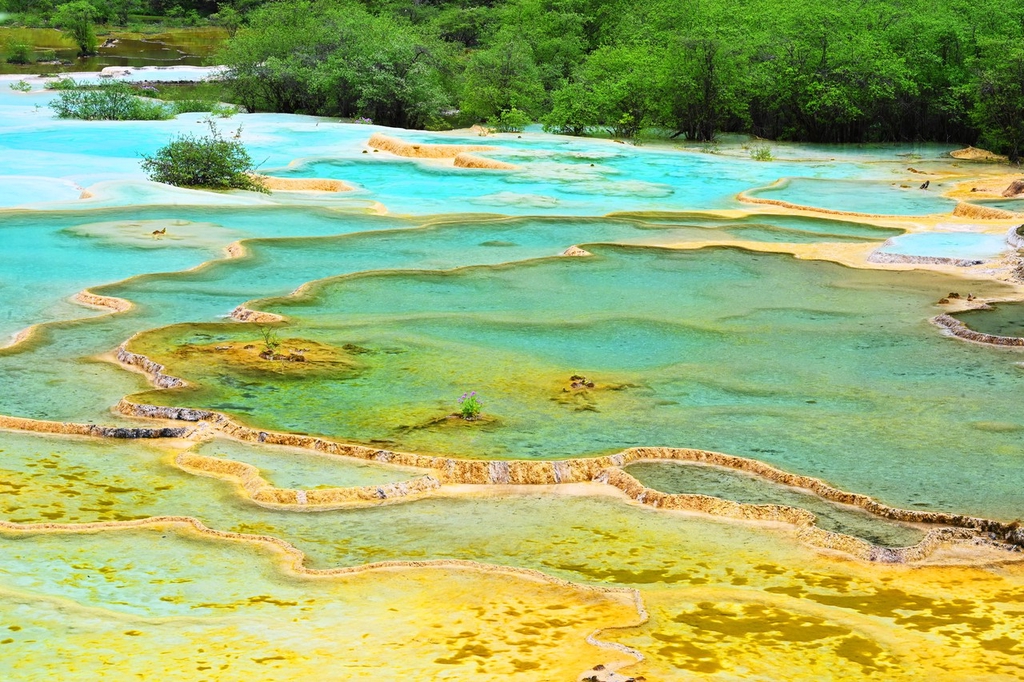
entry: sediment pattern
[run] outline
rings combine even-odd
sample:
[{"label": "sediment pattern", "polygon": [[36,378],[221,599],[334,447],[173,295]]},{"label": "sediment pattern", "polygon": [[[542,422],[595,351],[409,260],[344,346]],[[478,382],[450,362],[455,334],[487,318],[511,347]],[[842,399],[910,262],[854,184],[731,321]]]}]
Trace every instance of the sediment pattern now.
[{"label": "sediment pattern", "polygon": [[868,262],[880,264],[949,265],[959,267],[969,267],[984,264],[985,260],[977,259],[967,259],[899,254],[874,251],[868,257]]},{"label": "sediment pattern", "polygon": [[968,146],[969,147],[949,152],[950,156],[956,159],[963,160],[994,162],[1000,163],[1009,161],[1007,156],[999,155],[987,150]]},{"label": "sediment pattern", "polygon": [[[90,307],[103,309],[111,313],[120,313],[131,309],[133,304],[127,300],[115,297],[97,295],[86,289],[75,294],[72,298],[74,302]],[[0,350],[17,346],[27,341],[34,336],[41,324],[34,324],[14,334],[6,344],[0,345]]]},{"label": "sediment pattern", "polygon": [[456,155],[453,162],[455,167],[474,169],[513,170],[519,168],[514,164],[478,156],[467,152],[463,152]]},{"label": "sediment pattern", "polygon": [[132,308],[132,304],[130,301],[120,298],[95,294],[87,289],[81,291],[74,296],[75,301],[82,304],[106,309],[115,312],[124,312]]},{"label": "sediment pattern", "polygon": [[497,150],[494,146],[476,145],[463,145],[429,144],[412,143],[380,133],[373,133],[367,143],[369,147],[392,153],[396,155],[411,158],[455,159],[458,155],[466,152],[489,151]]},{"label": "sediment pattern", "polygon": [[1022,235],[1020,231],[1024,226],[1024,224],[1020,226],[1015,226],[1010,229],[1007,234],[1007,243],[1012,247],[1018,249],[1024,249],[1024,235]]},{"label": "sediment pattern", "polygon": [[253,310],[248,308],[243,305],[239,305],[230,313],[230,317],[235,320],[241,322],[249,322],[259,324],[266,324],[280,322],[284,319],[282,316],[272,313]]},{"label": "sediment pattern", "polygon": [[828,532],[813,526],[815,518],[810,512],[784,505],[750,505],[702,495],[670,495],[646,488],[621,468],[642,461],[680,461],[714,465],[751,473],[770,481],[807,490],[826,500],[858,507],[880,517],[900,522],[947,526],[968,531],[967,535],[942,534],[943,542],[973,538],[979,533],[986,533],[993,540],[1024,549],[1024,529],[1015,524],[958,514],[900,509],[883,504],[866,495],[843,491],[816,478],[785,472],[758,460],[702,450],[675,448],[632,448],[611,456],[550,461],[511,460],[491,461],[466,460],[377,449],[359,445],[339,443],[326,438],[261,430],[239,424],[223,414],[214,411],[138,404],[122,398],[116,409],[130,416],[209,423],[220,433],[242,441],[302,448],[322,453],[430,470],[434,479],[443,484],[496,485],[549,485],[591,482],[603,483],[618,489],[637,502],[651,507],[698,512],[726,518],[787,523],[812,530],[800,536],[810,544],[830,549],[840,549],[867,560],[908,561],[925,556],[941,544],[931,540],[926,548],[915,546],[903,554],[888,552],[853,537]]},{"label": "sediment pattern", "polygon": [[279,552],[284,559],[284,569],[293,574],[308,578],[332,578],[369,572],[407,568],[431,568],[469,570],[501,575],[511,575],[561,587],[593,593],[623,595],[629,597],[637,611],[637,618],[635,622],[597,630],[586,638],[587,643],[608,650],[612,650],[632,656],[638,662],[644,660],[644,656],[634,649],[623,645],[599,640],[600,633],[608,630],[637,627],[647,622],[649,615],[643,607],[640,593],[633,588],[579,584],[532,569],[486,564],[474,561],[453,559],[412,561],[400,560],[376,562],[353,566],[319,569],[308,568],[305,564],[305,554],[295,546],[275,536],[247,534],[211,529],[193,516],[160,516],[134,520],[69,524],[51,523],[25,524],[0,520],[0,530],[11,533],[27,534],[54,533],[76,533],[141,528],[157,528],[169,526],[184,526],[204,537],[220,540],[261,544]]},{"label": "sediment pattern", "polygon": [[341,180],[325,178],[286,178],[262,175],[253,175],[254,179],[272,191],[308,191],[331,192],[345,192],[354,190],[351,186]]},{"label": "sediment pattern", "polygon": [[[800,535],[807,543],[824,548],[839,548],[855,556],[876,561],[908,561],[927,555],[943,542],[929,540],[902,553],[884,550],[853,537],[825,531],[813,525],[815,516],[804,510],[781,505],[750,505],[702,495],[670,495],[645,488],[621,468],[631,463],[643,461],[683,461],[715,465],[751,473],[773,482],[807,490],[824,499],[860,508],[882,518],[895,521],[952,527],[978,533],[987,533],[990,539],[1024,549],[1024,527],[967,515],[901,509],[885,505],[866,495],[842,491],[817,478],[785,472],[758,460],[702,450],[678,448],[632,448],[611,456],[553,461],[512,460],[482,461],[397,452],[338,442],[319,437],[260,430],[237,423],[224,414],[210,410],[141,404],[125,399],[120,400],[115,410],[133,417],[207,423],[220,432],[238,440],[307,449],[323,453],[429,470],[438,484],[503,485],[549,485],[595,481],[613,486],[635,501],[648,506],[698,512],[728,518],[787,523],[811,530]],[[164,366],[132,352],[132,363],[157,380],[182,381],[163,373]],[[274,504],[307,507],[309,490],[305,496],[274,493]],[[934,319],[941,326],[960,322],[945,314]],[[965,538],[949,534],[940,536],[944,543]],[[1024,339],[1020,339],[998,345],[1024,345]],[[358,499],[345,496],[345,502],[354,502]]]},{"label": "sediment pattern", "polygon": [[185,427],[166,427],[160,428],[138,427],[119,427],[67,422],[59,422],[0,415],[0,429],[62,435],[74,435],[124,439],[175,438],[185,438],[192,434],[192,429]]},{"label": "sediment pattern", "polygon": [[935,317],[930,321],[944,329],[951,335],[957,338],[974,342],[997,346],[1010,347],[1024,347],[1024,338],[993,335],[976,331],[971,329],[958,319],[947,314],[942,314]]},{"label": "sediment pattern", "polygon": [[125,343],[117,348],[115,355],[118,361],[125,365],[137,368],[149,377],[153,384],[162,388],[176,388],[184,386],[185,382],[180,378],[168,375],[163,372],[164,366],[151,360],[145,356],[128,351]]},{"label": "sediment pattern", "polygon": [[[747,190],[736,195],[737,200],[744,203],[777,206],[796,211],[818,213],[820,214],[877,219],[892,218],[892,215],[852,212],[801,205],[777,199],[768,199],[752,196]],[[759,189],[766,189],[783,185],[787,181],[783,179]]]},{"label": "sediment pattern", "polygon": [[1012,219],[1016,218],[1017,214],[1005,210],[989,207],[982,206],[965,202],[958,202],[953,211],[953,216],[975,219],[989,220]]},{"label": "sediment pattern", "polygon": [[250,499],[261,506],[290,508],[296,506],[310,511],[323,510],[363,503],[382,504],[397,498],[404,499],[418,498],[441,487],[439,482],[428,474],[409,481],[370,486],[300,490],[278,488],[262,477],[258,468],[252,465],[234,460],[210,457],[188,451],[178,454],[175,461],[178,466],[191,473],[235,480]]}]

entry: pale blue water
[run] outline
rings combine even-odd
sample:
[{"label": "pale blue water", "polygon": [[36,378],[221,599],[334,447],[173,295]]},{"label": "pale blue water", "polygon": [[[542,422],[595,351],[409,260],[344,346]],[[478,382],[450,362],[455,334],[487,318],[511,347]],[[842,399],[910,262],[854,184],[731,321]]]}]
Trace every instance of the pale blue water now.
[{"label": "pale blue water", "polygon": [[1018,198],[1012,198],[1010,199],[984,200],[972,200],[971,203],[977,204],[982,206],[1001,209],[1020,213],[1024,213],[1024,199]]},{"label": "pale blue water", "polygon": [[928,233],[909,233],[892,238],[886,245],[878,249],[880,252],[905,255],[963,259],[990,259],[1009,249],[1004,236],[966,232],[932,232]]},{"label": "pale blue water", "polygon": [[805,177],[790,177],[779,185],[756,190],[749,194],[754,197],[783,201],[804,206],[856,213],[891,215],[925,215],[951,212],[955,205],[955,201],[941,197],[938,187],[927,190],[918,190],[916,184],[906,188],[891,183],[869,182],[859,179],[823,180]]}]

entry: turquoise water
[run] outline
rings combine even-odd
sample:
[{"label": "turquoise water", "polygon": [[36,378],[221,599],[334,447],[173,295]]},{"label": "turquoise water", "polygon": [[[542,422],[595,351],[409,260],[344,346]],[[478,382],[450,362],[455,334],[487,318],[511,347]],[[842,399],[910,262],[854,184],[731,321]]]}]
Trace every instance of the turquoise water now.
[{"label": "turquoise water", "polygon": [[907,234],[894,237],[884,246],[879,249],[881,253],[961,259],[991,259],[1010,249],[1004,236],[966,232],[929,232]]},{"label": "turquoise water", "polygon": [[939,196],[939,186],[926,190],[886,183],[873,183],[858,179],[831,179],[825,180],[802,177],[793,177],[776,186],[766,187],[750,193],[754,197],[765,199],[779,200],[799,205],[847,212],[888,215],[925,215],[951,212],[955,205],[955,201]]},{"label": "turquoise water", "polygon": [[[699,153],[660,146],[632,147],[601,140],[544,135],[480,137],[403,131],[372,126],[346,125],[315,117],[254,114],[218,122],[223,129],[233,131],[241,124],[241,137],[263,171],[286,177],[331,177],[351,182],[359,191],[316,199],[336,205],[364,205],[367,200],[381,202],[394,213],[422,215],[460,210],[506,214],[595,215],[624,210],[677,210],[739,207],[733,196],[741,191],[769,184],[782,177],[811,178],[808,182],[860,178],[864,184],[846,193],[867,198],[887,188],[900,169],[855,149],[832,160],[810,158],[757,163],[744,156]],[[39,90],[28,94],[0,92],[0,123],[7,129],[0,143],[0,174],[51,177],[87,187],[103,181],[119,183],[106,189],[115,195],[104,204],[186,203],[180,192],[152,193],[141,202],[132,182],[143,178],[138,163],[140,155],[151,154],[176,133],[202,131],[205,126],[200,115],[188,114],[162,122],[90,122],[54,120],[47,106],[55,94]],[[385,132],[407,140],[434,143],[487,144],[498,148],[488,155],[511,160],[521,167],[514,172],[454,169],[446,162],[420,162],[380,153],[362,153],[372,133]],[[181,68],[160,70],[136,69],[128,78],[136,80],[204,78],[209,70]],[[191,192],[195,202],[210,203],[215,198]],[[889,148],[893,162],[908,148]],[[902,202],[895,202],[893,213],[906,213]],[[290,201],[281,194],[269,201]],[[803,202],[812,204],[813,188]],[[238,201],[222,195],[221,202]]]}]

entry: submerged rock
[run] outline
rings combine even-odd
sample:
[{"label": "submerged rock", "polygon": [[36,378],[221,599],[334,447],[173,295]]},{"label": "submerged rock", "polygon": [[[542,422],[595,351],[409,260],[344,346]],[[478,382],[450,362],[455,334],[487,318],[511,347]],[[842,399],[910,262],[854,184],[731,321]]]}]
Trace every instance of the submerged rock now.
[{"label": "submerged rock", "polygon": [[560,255],[570,257],[582,257],[594,255],[592,253],[585,250],[575,245],[572,245],[563,251]]}]

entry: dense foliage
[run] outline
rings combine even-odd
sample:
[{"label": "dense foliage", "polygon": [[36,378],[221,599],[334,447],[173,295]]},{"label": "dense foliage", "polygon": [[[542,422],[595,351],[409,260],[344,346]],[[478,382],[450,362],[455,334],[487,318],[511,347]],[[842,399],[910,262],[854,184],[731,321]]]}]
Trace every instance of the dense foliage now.
[{"label": "dense foliage", "polygon": [[151,180],[177,186],[216,189],[241,189],[264,192],[269,190],[252,175],[255,170],[253,161],[238,137],[240,129],[231,140],[226,138],[212,121],[208,123],[210,132],[206,136],[179,135],[151,156],[143,156],[142,167]]},{"label": "dense foliage", "polygon": [[[765,138],[831,142],[939,140],[981,144],[1017,158],[1024,142],[1024,0],[871,0],[718,0],[274,0],[89,0],[105,22],[135,11],[166,16],[192,16],[223,25],[233,33],[220,58],[230,66],[236,99],[251,109],[371,118],[374,122],[407,127],[441,128],[481,121],[508,122],[511,111],[517,130],[522,115],[568,134],[604,133],[627,138],[655,129],[691,140],[711,140],[717,132],[748,132]],[[0,0],[11,11],[52,15],[61,10],[52,0]]]},{"label": "dense foliage", "polygon": [[59,95],[51,102],[50,106],[59,118],[69,118],[87,120],[159,120],[171,118],[176,112],[162,103],[138,97],[132,87],[124,83],[109,83],[88,87],[77,86],[72,79],[63,79],[55,83]]},{"label": "dense foliage", "polygon": [[126,81],[109,81],[96,84],[80,83],[69,77],[47,82],[46,89],[58,91],[58,96],[49,104],[59,118],[70,118],[86,120],[161,120],[171,118],[177,114],[199,112],[226,118],[239,112],[236,106],[221,103],[217,100],[198,96],[210,91],[217,95],[218,90],[202,84],[188,89],[178,86],[167,86],[162,90],[150,85],[141,88]]},{"label": "dense foliage", "polygon": [[53,14],[52,23],[58,28],[65,30],[78,47],[81,55],[90,55],[95,53],[97,48],[97,40],[93,25],[94,20],[99,16],[99,12],[86,0],[75,0],[59,6]]}]

